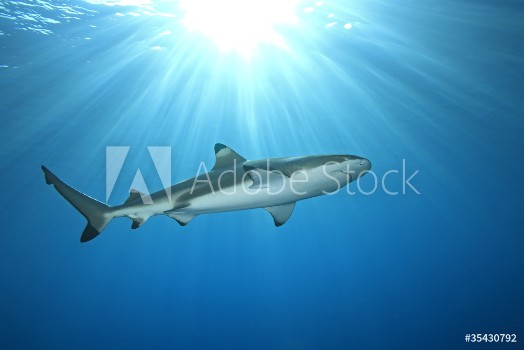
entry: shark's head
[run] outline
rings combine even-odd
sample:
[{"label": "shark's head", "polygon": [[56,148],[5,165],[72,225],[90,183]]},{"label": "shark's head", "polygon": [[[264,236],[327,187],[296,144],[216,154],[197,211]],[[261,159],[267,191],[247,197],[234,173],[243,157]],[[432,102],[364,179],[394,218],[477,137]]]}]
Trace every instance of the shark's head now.
[{"label": "shark's head", "polygon": [[300,183],[301,188],[310,193],[315,191],[321,194],[327,192],[333,192],[364,175],[371,167],[371,162],[367,159],[362,157],[351,155],[317,155],[315,156],[274,158],[251,161],[247,161],[243,163],[243,168],[246,172],[258,169],[273,173],[279,173]]},{"label": "shark's head", "polygon": [[371,168],[371,162],[367,159],[359,156],[351,155],[330,155],[326,156],[321,156],[322,170],[325,175],[329,177],[333,177],[340,181],[340,183],[344,185],[352,181],[356,180],[361,176],[365,175]]}]

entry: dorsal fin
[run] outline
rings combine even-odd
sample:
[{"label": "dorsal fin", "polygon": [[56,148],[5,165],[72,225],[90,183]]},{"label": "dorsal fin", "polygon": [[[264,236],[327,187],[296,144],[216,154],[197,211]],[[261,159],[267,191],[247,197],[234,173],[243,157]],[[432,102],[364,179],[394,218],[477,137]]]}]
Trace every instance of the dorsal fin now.
[{"label": "dorsal fin", "polygon": [[125,204],[136,199],[141,198],[144,196],[145,196],[145,194],[135,189],[131,189],[130,192],[130,194],[128,198],[125,202],[124,204]]},{"label": "dorsal fin", "polygon": [[225,167],[232,166],[234,165],[236,160],[237,166],[241,166],[246,160],[245,158],[241,156],[229,147],[223,144],[217,143],[214,147],[216,159],[216,162],[212,170]]}]

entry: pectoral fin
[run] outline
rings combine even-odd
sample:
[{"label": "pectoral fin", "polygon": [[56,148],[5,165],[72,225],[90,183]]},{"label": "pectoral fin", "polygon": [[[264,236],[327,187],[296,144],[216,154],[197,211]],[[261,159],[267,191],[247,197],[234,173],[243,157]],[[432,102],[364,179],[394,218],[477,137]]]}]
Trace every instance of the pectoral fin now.
[{"label": "pectoral fin", "polygon": [[287,177],[282,172],[274,171],[268,171],[264,169],[256,168],[249,166],[244,166],[244,169],[253,182],[249,189],[257,189],[278,188],[282,188]]},{"label": "pectoral fin", "polygon": [[268,207],[264,208],[266,210],[271,214],[274,220],[275,226],[279,227],[283,225],[290,217],[295,207],[296,202],[291,203],[277,206]]},{"label": "pectoral fin", "polygon": [[189,213],[178,213],[174,211],[166,211],[165,214],[170,217],[177,221],[181,226],[184,226],[188,224],[196,215]]}]

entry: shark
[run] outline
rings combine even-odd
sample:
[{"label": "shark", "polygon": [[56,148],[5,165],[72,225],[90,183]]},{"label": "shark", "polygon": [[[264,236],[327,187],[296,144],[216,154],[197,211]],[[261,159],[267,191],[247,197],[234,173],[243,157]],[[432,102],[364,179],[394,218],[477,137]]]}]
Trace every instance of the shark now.
[{"label": "shark", "polygon": [[151,217],[157,215],[166,215],[184,226],[198,215],[233,211],[263,208],[270,213],[277,227],[282,226],[291,217],[297,201],[334,193],[367,173],[371,168],[371,162],[365,158],[353,155],[319,155],[248,160],[226,145],[218,143],[214,148],[216,160],[211,170],[151,194],[144,193],[131,189],[128,199],[121,205],[109,206],[75,189],[64,182],[42,165],[46,183],[53,186],[64,198],[86,218],[87,224],[80,238],[80,242],[87,242],[98,236],[106,227],[113,218],[126,217],[132,220],[131,229],[138,229]]}]

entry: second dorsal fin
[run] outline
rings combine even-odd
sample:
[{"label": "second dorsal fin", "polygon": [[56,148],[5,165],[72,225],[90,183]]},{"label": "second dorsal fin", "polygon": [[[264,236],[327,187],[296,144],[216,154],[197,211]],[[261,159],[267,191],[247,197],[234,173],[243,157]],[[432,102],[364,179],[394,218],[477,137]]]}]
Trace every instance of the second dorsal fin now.
[{"label": "second dorsal fin", "polygon": [[135,189],[132,189],[131,188],[129,197],[127,199],[124,204],[125,204],[136,199],[141,198],[147,194],[145,194]]},{"label": "second dorsal fin", "polygon": [[247,160],[229,147],[223,144],[217,143],[214,148],[215,152],[216,160],[215,164],[212,170],[232,166],[236,163],[237,166],[240,166]]}]

